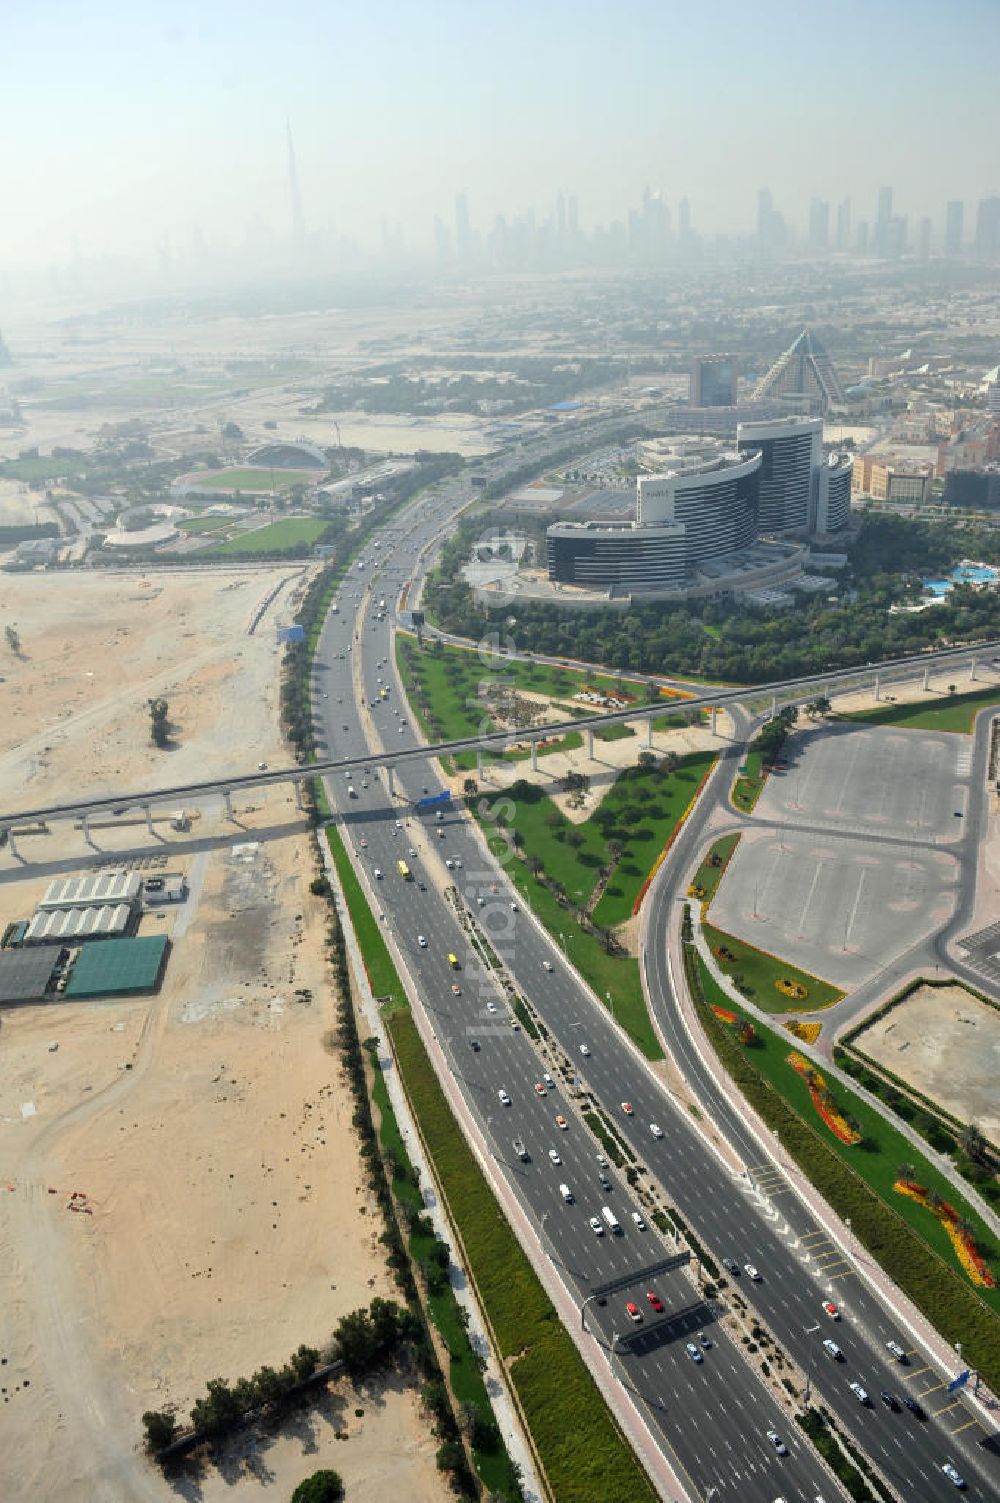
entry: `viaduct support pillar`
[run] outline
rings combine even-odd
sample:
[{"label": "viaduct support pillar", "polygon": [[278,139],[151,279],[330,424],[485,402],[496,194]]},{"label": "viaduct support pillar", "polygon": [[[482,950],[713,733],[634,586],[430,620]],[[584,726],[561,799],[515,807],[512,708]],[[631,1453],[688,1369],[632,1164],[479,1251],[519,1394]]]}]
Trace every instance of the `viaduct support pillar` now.
[{"label": "viaduct support pillar", "polygon": [[929,668],[925,668],[923,675],[923,689],[926,693],[929,689],[929,680],[930,672]]},{"label": "viaduct support pillar", "polygon": [[652,748],[653,744],[653,718],[651,715],[646,717],[646,738],[645,742],[646,748]]},{"label": "viaduct support pillar", "polygon": [[296,808],[301,812],[304,807],[301,782],[297,780],[293,784],[294,793]]},{"label": "viaduct support pillar", "polygon": [[875,702],[879,702],[880,698],[880,676],[876,673],[874,680],[874,698]]},{"label": "viaduct support pillar", "polygon": [[232,804],[231,793],[227,788],[223,793],[226,816],[231,822],[235,822],[235,817]]},{"label": "viaduct support pillar", "polygon": [[13,858],[18,860],[19,854],[15,842],[14,833],[12,828],[8,828],[6,832],[7,834],[7,841],[10,853]]},{"label": "viaduct support pillar", "polygon": [[85,811],[81,816],[81,826],[85,841],[89,845],[94,849],[94,842],[91,836],[89,828],[89,817]]},{"label": "viaduct support pillar", "polygon": [[594,751],[594,733],[592,729],[587,729],[587,749],[588,759],[592,761],[595,760]]},{"label": "viaduct support pillar", "polygon": [[394,772],[391,764],[386,764],[386,780],[388,797],[391,799],[395,797],[395,785]]},{"label": "viaduct support pillar", "polygon": [[145,816],[147,829],[150,835],[155,834],[151,811],[151,805],[147,803],[142,806]]},{"label": "viaduct support pillar", "polygon": [[475,755],[476,755],[476,767],[477,779],[481,782],[483,774],[482,754],[481,749],[477,748]]},{"label": "viaduct support pillar", "polygon": [[776,696],[772,696],[771,709],[771,720],[777,717],[777,705]]},{"label": "viaduct support pillar", "polygon": [[713,705],[711,709],[711,733],[714,737],[718,734],[717,727],[718,707]]},{"label": "viaduct support pillar", "polygon": [[975,682],[976,678],[977,661],[975,657],[973,657],[971,662],[970,681]]},{"label": "viaduct support pillar", "polygon": [[533,773],[537,773],[538,769],[538,744],[536,739],[531,740],[531,769]]}]

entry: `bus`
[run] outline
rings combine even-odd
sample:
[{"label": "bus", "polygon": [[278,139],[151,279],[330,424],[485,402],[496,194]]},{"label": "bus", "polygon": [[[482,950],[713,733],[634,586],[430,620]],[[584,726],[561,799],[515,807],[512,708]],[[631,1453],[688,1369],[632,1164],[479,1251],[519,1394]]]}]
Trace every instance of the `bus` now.
[{"label": "bus", "polygon": [[452,969],[456,970],[460,969],[460,964],[457,956],[450,951],[447,956],[448,962]]},{"label": "bus", "polygon": [[411,872],[407,864],[404,860],[400,859],[397,863],[397,870],[400,876],[405,880],[412,880]]}]

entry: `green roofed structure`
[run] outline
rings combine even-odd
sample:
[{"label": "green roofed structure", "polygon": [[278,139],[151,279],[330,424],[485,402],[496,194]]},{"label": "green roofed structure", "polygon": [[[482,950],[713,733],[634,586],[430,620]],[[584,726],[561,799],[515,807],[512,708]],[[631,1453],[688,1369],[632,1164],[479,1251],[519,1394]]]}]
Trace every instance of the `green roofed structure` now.
[{"label": "green roofed structure", "polygon": [[168,949],[168,938],[162,935],[136,938],[111,939],[83,947],[73,966],[65,991],[66,999],[82,999],[103,996],[155,993],[161,983]]}]

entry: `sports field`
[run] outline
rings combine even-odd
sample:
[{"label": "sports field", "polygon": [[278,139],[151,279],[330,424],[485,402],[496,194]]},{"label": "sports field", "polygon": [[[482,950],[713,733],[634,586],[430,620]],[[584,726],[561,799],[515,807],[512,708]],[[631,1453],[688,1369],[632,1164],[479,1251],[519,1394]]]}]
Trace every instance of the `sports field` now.
[{"label": "sports field", "polygon": [[315,543],[326,529],[327,523],[319,518],[289,518],[262,527],[251,532],[243,533],[218,546],[199,552],[198,557],[280,552]]},{"label": "sports field", "polygon": [[187,477],[188,481],[198,491],[218,490],[225,492],[273,493],[284,494],[300,486],[313,484],[320,472],[313,470],[293,470],[262,468],[233,468]]}]

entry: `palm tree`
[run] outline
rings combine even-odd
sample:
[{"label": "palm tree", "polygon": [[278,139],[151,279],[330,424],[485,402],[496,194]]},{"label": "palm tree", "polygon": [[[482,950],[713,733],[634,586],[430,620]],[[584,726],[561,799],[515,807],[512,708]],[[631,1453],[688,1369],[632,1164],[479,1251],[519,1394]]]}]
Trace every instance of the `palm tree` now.
[{"label": "palm tree", "polygon": [[899,1182],[908,1183],[916,1183],[917,1171],[915,1165],[911,1162],[902,1162],[897,1166],[896,1177]]}]

